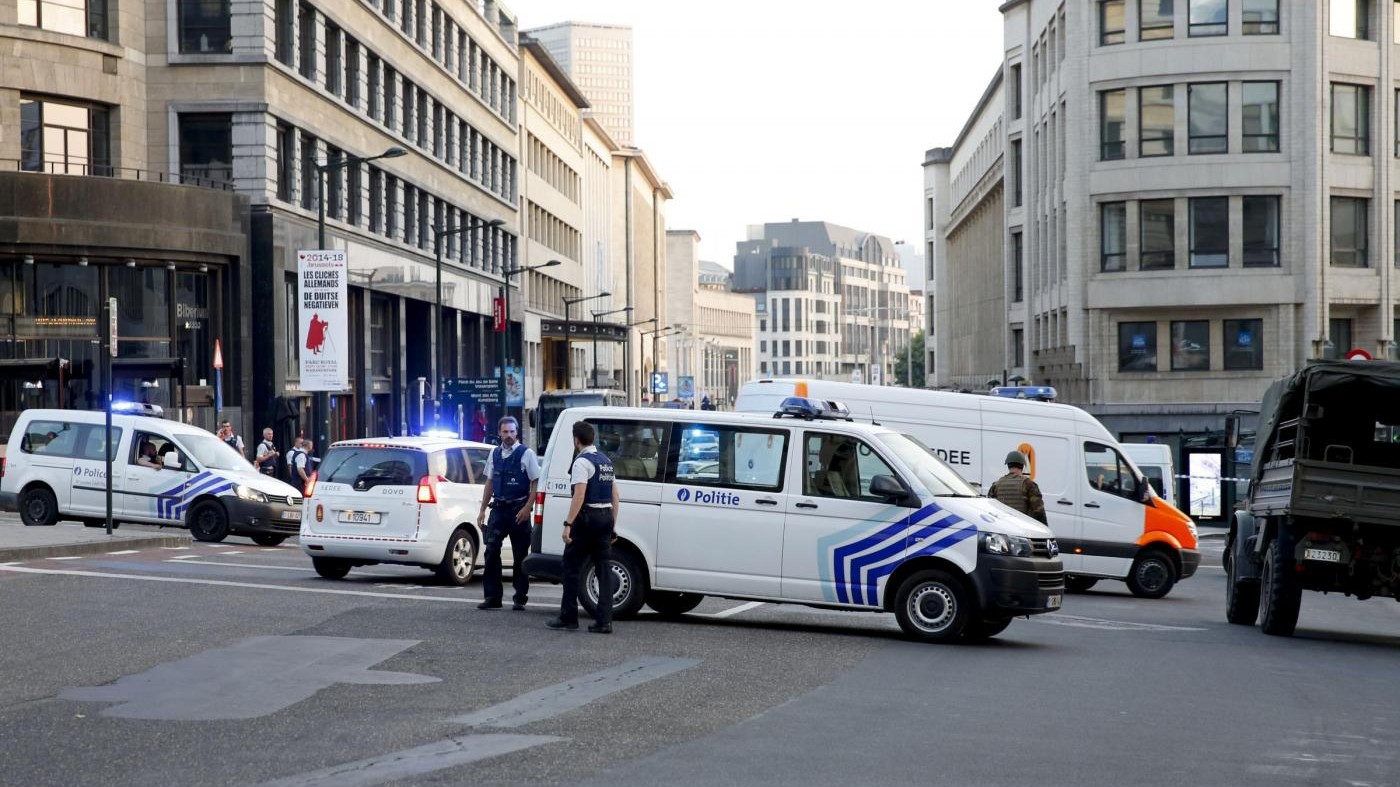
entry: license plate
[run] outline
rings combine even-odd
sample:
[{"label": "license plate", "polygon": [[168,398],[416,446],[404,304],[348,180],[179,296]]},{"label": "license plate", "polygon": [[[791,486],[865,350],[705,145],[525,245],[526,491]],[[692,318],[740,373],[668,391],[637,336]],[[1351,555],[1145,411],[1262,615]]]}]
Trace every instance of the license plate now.
[{"label": "license plate", "polygon": [[1048,596],[1046,604],[1048,608],[1055,609],[1060,608],[1062,603],[1062,596],[1057,594]]},{"label": "license plate", "polygon": [[361,511],[341,511],[339,517],[341,522],[360,524],[378,524],[381,516],[379,512]]},{"label": "license plate", "polygon": [[1309,548],[1304,550],[1304,559],[1318,561],[1339,563],[1342,559],[1341,551]]},{"label": "license plate", "polygon": [[290,521],[300,521],[302,517],[302,512],[298,510],[283,510],[281,513],[281,518]]}]

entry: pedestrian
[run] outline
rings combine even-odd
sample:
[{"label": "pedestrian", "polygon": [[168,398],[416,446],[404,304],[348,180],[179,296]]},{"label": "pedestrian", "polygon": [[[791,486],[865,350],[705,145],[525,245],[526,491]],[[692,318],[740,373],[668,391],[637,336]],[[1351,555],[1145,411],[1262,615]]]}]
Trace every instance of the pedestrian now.
[{"label": "pedestrian", "polygon": [[305,489],[309,482],[313,467],[311,457],[314,451],[314,442],[309,439],[298,439],[298,445],[288,455],[289,471],[292,485],[300,489]]},{"label": "pedestrian", "polygon": [[620,502],[612,461],[595,447],[595,428],[585,421],[577,421],[572,430],[576,456],[570,471],[572,498],[568,515],[563,525],[564,548],[562,574],[563,595],[559,617],[546,623],[549,628],[576,630],[578,626],[577,594],[583,566],[591,559],[598,579],[598,599],[594,614],[595,622],[587,628],[590,632],[610,634],[613,601],[612,574],[610,568],[611,548]]},{"label": "pedestrian", "polygon": [[478,605],[479,609],[501,609],[503,599],[501,548],[506,538],[510,538],[513,554],[513,610],[524,610],[528,599],[529,579],[522,564],[529,551],[531,538],[530,505],[536,494],[540,468],[536,453],[518,441],[519,423],[513,416],[505,416],[499,420],[498,429],[500,444],[492,450],[483,471],[487,481],[477,519],[478,528],[484,525],[488,505],[492,511],[485,527],[485,563],[483,581],[484,601]]},{"label": "pedestrian", "polygon": [[1027,462],[1025,457],[1020,451],[1013,451],[1007,454],[1005,462],[1008,468],[1008,472],[992,484],[988,493],[988,497],[995,499],[1012,508],[1037,520],[1044,524],[1049,524],[1042,495],[1038,485],[1028,476],[1023,473]]},{"label": "pedestrian", "polygon": [[274,433],[272,427],[265,427],[262,433],[263,437],[257,448],[255,464],[259,472],[265,475],[276,476],[277,458],[280,454],[277,450],[273,441]]},{"label": "pedestrian", "polygon": [[220,439],[246,459],[246,448],[242,437],[234,432],[232,424],[228,419],[221,422],[219,434]]}]

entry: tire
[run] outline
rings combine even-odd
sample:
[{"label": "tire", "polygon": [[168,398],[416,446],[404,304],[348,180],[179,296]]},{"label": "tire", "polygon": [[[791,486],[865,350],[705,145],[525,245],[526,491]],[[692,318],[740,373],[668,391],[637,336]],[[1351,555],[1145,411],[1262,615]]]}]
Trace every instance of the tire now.
[{"label": "tire", "polygon": [[[628,552],[614,548],[610,564],[613,572],[614,589],[613,620],[625,620],[634,617],[640,610],[647,596],[646,579],[634,557]],[[581,573],[580,580],[581,586],[578,595],[580,603],[589,615],[596,615],[596,604],[598,588],[595,565],[591,564]]]},{"label": "tire", "polygon": [[1073,575],[1066,575],[1065,580],[1065,584],[1067,592],[1080,593],[1085,592],[1089,590],[1097,584],[1099,578]]},{"label": "tire", "polygon": [[982,641],[996,636],[1004,631],[1011,623],[1011,618],[991,618],[970,621],[963,633],[964,639],[970,641]]},{"label": "tire", "polygon": [[222,542],[229,534],[229,526],[227,513],[222,504],[215,500],[206,500],[194,506],[187,517],[187,526],[193,538],[198,541],[205,542]]},{"label": "tire", "polygon": [[[82,520],[82,524],[86,527],[93,528],[105,528],[106,522],[105,518],[99,519],[88,518]],[[115,530],[118,523],[114,520],[113,525]]]},{"label": "tire", "polygon": [[1167,595],[1174,586],[1177,576],[1176,567],[1168,554],[1158,550],[1150,550],[1140,553],[1134,562],[1129,575],[1125,580],[1132,595],[1142,598],[1158,599]]},{"label": "tire", "polygon": [[312,557],[313,566],[317,574],[323,578],[330,580],[337,580],[344,579],[351,570],[350,562],[342,559],[332,558]]},{"label": "tire", "polygon": [[1281,538],[1277,538],[1270,543],[1266,553],[1259,589],[1258,615],[1261,628],[1264,633],[1275,636],[1292,636],[1295,630],[1300,608],[1301,588],[1294,577],[1292,556]]},{"label": "tire", "polygon": [[896,598],[895,613],[900,626],[907,636],[915,640],[932,643],[953,641],[962,635],[971,618],[972,604],[963,583],[946,572],[939,570],[928,570],[913,574],[900,585]]},{"label": "tire", "polygon": [[1226,618],[1229,623],[1237,625],[1252,626],[1256,621],[1259,611],[1260,584],[1256,581],[1242,581],[1237,579],[1234,567],[1235,560],[1232,555],[1233,543],[1229,543],[1223,560],[1226,571]]},{"label": "tire", "polygon": [[258,545],[269,547],[274,547],[279,545],[285,541],[287,536],[268,534],[255,534],[250,536],[251,540]]},{"label": "tire", "polygon": [[47,487],[40,485],[31,487],[23,491],[19,497],[18,504],[23,524],[27,526],[51,526],[57,523],[59,515],[55,494]]},{"label": "tire", "polygon": [[695,609],[704,599],[703,594],[652,591],[647,594],[645,601],[645,605],[662,617],[669,618],[678,617]]},{"label": "tire", "polygon": [[442,560],[434,570],[440,581],[446,584],[459,587],[468,585],[474,577],[478,552],[475,539],[471,533],[463,528],[453,532],[445,549]]}]

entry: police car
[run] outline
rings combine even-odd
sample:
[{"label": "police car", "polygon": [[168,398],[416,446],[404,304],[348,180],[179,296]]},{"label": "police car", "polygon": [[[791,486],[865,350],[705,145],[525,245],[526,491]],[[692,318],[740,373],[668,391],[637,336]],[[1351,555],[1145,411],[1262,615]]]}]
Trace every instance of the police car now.
[{"label": "police car", "polygon": [[[980,496],[923,444],[894,430],[850,420],[850,413],[832,403],[790,398],[771,416],[636,408],[571,408],[562,414],[545,454],[536,502],[532,552],[524,564],[531,576],[558,581],[562,562],[562,523],[569,507],[572,423],[585,420],[596,428],[598,448],[613,460],[621,502],[612,561],[615,617],[634,616],[644,605],[667,617],[690,612],[707,596],[801,604],[822,608],[892,612],[909,637],[932,642],[995,636],[1015,617],[1052,611],[1061,607],[1065,580],[1055,540],[1047,527],[993,500]],[[598,597],[596,571],[589,566],[582,579],[580,600],[591,613]],[[716,456],[710,461],[680,460],[690,446],[714,444]]]}]

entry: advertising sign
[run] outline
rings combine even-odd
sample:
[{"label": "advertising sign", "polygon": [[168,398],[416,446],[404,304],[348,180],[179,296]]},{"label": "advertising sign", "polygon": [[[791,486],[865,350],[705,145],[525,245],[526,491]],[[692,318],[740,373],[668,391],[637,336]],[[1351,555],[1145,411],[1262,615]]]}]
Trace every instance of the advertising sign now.
[{"label": "advertising sign", "polygon": [[679,376],[677,383],[678,386],[677,393],[678,398],[685,400],[693,400],[695,396],[695,382],[693,376]]},{"label": "advertising sign", "polygon": [[347,256],[344,250],[299,250],[298,255],[298,277],[299,335],[301,343],[300,366],[300,388],[305,391],[343,391],[348,388],[349,368],[347,273]]},{"label": "advertising sign", "polygon": [[[508,366],[506,370],[506,407],[524,407],[524,393],[523,370],[521,366]],[[498,381],[501,374],[501,367],[494,367],[494,372]]]},{"label": "advertising sign", "polygon": [[500,297],[493,298],[493,328],[495,333],[501,333],[505,331],[507,322],[504,298]]}]

